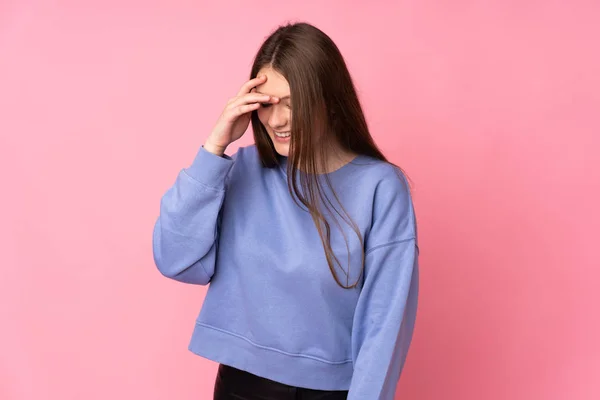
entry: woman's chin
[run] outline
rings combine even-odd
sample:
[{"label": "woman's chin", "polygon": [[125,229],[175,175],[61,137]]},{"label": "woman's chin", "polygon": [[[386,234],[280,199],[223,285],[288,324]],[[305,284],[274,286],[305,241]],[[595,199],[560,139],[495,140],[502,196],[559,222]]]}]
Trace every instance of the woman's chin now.
[{"label": "woman's chin", "polygon": [[275,151],[280,155],[286,157],[290,156],[289,155],[289,143],[285,143],[285,144],[276,142],[275,140],[274,145]]}]

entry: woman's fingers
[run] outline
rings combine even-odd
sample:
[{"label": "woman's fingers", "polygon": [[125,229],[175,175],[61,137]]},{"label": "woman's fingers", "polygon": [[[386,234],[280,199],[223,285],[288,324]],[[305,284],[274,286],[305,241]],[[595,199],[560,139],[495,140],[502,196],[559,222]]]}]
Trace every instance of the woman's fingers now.
[{"label": "woman's fingers", "polygon": [[264,94],[252,93],[248,93],[248,94],[233,98],[229,102],[229,106],[238,106],[242,104],[250,103],[255,102],[266,102],[270,100],[270,96]]},{"label": "woman's fingers", "polygon": [[244,104],[257,103],[275,103],[279,101],[279,99],[275,97],[267,95],[255,93],[250,93],[234,99],[230,102],[229,107],[236,107],[240,106]]},{"label": "woman's fingers", "polygon": [[265,74],[250,80],[243,85],[238,93],[238,95],[230,100],[227,107],[230,118],[235,119],[240,116],[247,113],[260,108],[261,104],[269,103],[274,104],[279,102],[279,98],[255,92],[253,89],[267,80]]},{"label": "woman's fingers", "polygon": [[273,104],[277,103],[280,99],[272,96],[260,95],[257,97],[251,97],[248,95],[238,99],[234,102],[229,105],[229,109],[233,116],[235,118],[246,113],[250,111],[256,110],[266,103]]},{"label": "woman's fingers", "polygon": [[238,93],[238,97],[248,93],[256,86],[265,82],[266,80],[266,75],[262,75],[248,81],[243,85]]},{"label": "woman's fingers", "polygon": [[257,109],[260,107],[260,103],[253,103],[249,104],[245,104],[233,109],[234,116],[237,117]]}]

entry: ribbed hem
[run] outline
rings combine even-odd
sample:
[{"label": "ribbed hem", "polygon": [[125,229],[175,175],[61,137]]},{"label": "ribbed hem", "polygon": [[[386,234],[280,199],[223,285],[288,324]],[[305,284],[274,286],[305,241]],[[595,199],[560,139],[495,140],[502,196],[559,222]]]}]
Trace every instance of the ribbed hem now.
[{"label": "ribbed hem", "polygon": [[206,186],[221,190],[225,184],[225,179],[229,173],[234,164],[234,162],[231,157],[226,156],[220,157],[212,153],[201,147],[198,152],[191,166],[185,169],[185,172],[192,178]]},{"label": "ribbed hem", "polygon": [[337,363],[330,363],[318,360],[309,356],[288,354],[269,348],[261,347],[242,337],[220,329],[197,323],[195,327],[189,347],[190,351],[207,359],[249,372],[255,375],[288,385],[293,386],[318,390],[348,390],[353,372],[352,362],[348,361]]}]

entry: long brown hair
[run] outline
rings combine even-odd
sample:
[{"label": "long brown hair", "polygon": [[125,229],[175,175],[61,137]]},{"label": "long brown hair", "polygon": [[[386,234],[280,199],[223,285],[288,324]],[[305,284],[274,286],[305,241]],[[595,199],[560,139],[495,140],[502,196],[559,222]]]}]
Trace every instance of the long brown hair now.
[{"label": "long brown hair", "polygon": [[[388,162],[371,137],[356,91],[346,64],[338,48],[329,36],[314,26],[301,22],[278,27],[265,41],[258,50],[251,71],[250,78],[254,78],[263,67],[270,67],[285,77],[289,84],[291,100],[291,135],[288,162],[288,187],[297,204],[306,208],[310,214],[320,235],[329,267],[336,282],[344,288],[353,288],[359,284],[364,268],[364,243],[360,230],[341,204],[326,174],[325,179],[343,213],[334,206],[331,199],[326,196],[319,180],[319,173],[327,168],[325,163],[331,149],[336,147],[350,153],[369,156],[382,161]],[[362,250],[361,273],[354,284],[349,282],[349,270],[346,274],[345,284],[337,275],[335,265],[342,266],[332,250],[330,240],[331,228],[322,211],[332,215],[337,214],[358,236]],[[263,166],[270,168],[276,167],[279,162],[274,146],[265,128],[254,111],[251,118],[256,146]],[[336,226],[344,233],[339,221],[334,217]],[[349,258],[350,254],[347,238],[344,234]],[[300,188],[297,181],[299,175]]]}]

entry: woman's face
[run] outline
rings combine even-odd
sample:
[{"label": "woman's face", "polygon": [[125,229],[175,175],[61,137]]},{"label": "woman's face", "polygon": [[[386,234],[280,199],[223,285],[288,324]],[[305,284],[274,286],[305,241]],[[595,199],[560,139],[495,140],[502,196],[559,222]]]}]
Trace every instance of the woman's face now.
[{"label": "woman's face", "polygon": [[289,153],[289,149],[291,126],[291,116],[290,89],[287,80],[279,73],[269,67],[265,67],[258,72],[257,76],[266,75],[267,79],[264,83],[256,87],[254,91],[260,93],[277,97],[281,100],[275,104],[266,103],[262,105],[257,111],[259,119],[266,129],[271,139],[278,154],[288,157]]}]

